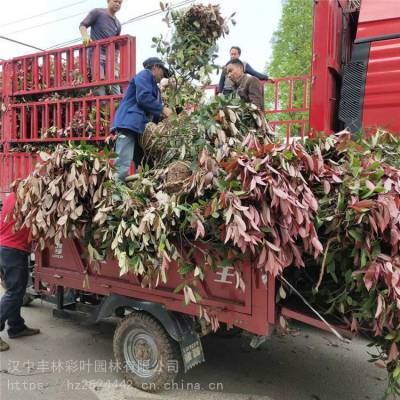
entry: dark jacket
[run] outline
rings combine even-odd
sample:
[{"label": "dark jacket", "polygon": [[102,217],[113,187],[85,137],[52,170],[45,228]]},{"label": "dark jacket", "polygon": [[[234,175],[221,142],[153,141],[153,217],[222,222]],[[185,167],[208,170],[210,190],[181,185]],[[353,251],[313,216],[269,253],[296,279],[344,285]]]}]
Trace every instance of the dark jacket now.
[{"label": "dark jacket", "polygon": [[161,98],[161,94],[155,79],[150,70],[145,69],[135,76],[131,81],[120,105],[116,113],[112,126],[112,131],[119,129],[127,129],[135,133],[143,134],[146,124],[151,121],[160,119],[163,108],[163,104]]},{"label": "dark jacket", "polygon": [[[219,83],[218,88],[218,93],[223,93],[224,89],[232,90],[233,84],[233,82],[226,76],[224,72],[222,72]],[[244,66],[244,72],[249,75],[253,76],[259,79],[260,80],[268,80],[269,78],[267,74],[260,73],[254,70],[247,62],[243,62]]]},{"label": "dark jacket", "polygon": [[246,102],[251,103],[256,105],[260,111],[264,111],[264,89],[262,84],[261,84],[260,80],[255,77],[244,74],[238,83],[234,84],[234,89],[239,97]]}]

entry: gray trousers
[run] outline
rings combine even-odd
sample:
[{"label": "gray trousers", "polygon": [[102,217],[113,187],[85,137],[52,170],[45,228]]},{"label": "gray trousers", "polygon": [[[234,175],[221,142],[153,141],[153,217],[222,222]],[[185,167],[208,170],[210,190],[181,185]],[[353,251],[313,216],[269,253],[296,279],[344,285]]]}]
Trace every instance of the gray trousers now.
[{"label": "gray trousers", "polygon": [[[94,89],[94,94],[98,96],[106,96],[108,91],[110,94],[117,95],[121,94],[121,89],[119,85],[113,85],[109,86],[99,86]],[[107,62],[106,58],[105,49],[103,48],[100,55],[100,80],[105,80],[106,61]],[[88,52],[89,69],[93,77],[94,72],[92,69],[92,59],[93,49],[89,47]],[[115,63],[114,65],[116,70],[116,74],[119,78],[119,64],[118,60],[119,56],[118,50],[115,54]]]},{"label": "gray trousers", "polygon": [[0,275],[6,291],[0,300],[0,331],[4,330],[6,321],[9,328],[8,333],[17,333],[25,328],[24,320],[21,316],[21,308],[26,290],[29,274],[29,254],[20,250],[6,247],[0,247]]},{"label": "gray trousers", "polygon": [[127,129],[119,129],[115,131],[117,135],[116,146],[117,159],[116,163],[117,171],[117,179],[122,182],[124,181],[129,172],[132,160],[133,162],[134,160],[136,168],[140,164],[141,156],[141,151],[140,147],[138,143],[138,133],[131,131]]},{"label": "gray trousers", "polygon": [[[96,88],[95,91],[95,95],[100,96],[105,96],[107,93],[107,89],[110,89],[110,94],[117,95],[121,94],[121,89],[119,85],[111,85],[109,88],[105,86],[101,86]],[[100,64],[100,78],[102,81],[105,77],[105,75],[106,61],[101,61]]]}]

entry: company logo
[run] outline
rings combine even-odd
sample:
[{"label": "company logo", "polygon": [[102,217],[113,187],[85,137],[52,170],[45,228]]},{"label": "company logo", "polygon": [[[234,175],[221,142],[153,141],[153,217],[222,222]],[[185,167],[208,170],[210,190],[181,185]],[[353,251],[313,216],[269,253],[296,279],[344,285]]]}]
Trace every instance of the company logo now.
[{"label": "company logo", "polygon": [[61,259],[63,259],[63,245],[61,244],[57,245],[56,245],[54,249],[54,254],[53,252],[52,258]]},{"label": "company logo", "polygon": [[214,279],[214,282],[229,284],[234,284],[235,280],[235,278],[234,267],[230,266],[222,267],[218,267],[216,274],[218,277],[218,279]]}]

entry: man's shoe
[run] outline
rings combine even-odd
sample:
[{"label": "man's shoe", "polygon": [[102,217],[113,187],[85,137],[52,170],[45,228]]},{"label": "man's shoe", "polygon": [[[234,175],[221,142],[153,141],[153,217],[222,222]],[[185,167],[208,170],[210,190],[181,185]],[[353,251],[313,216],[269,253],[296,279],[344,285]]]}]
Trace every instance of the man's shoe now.
[{"label": "man's shoe", "polygon": [[12,339],[27,336],[32,336],[40,333],[40,329],[34,329],[27,327],[26,327],[20,331],[16,332],[8,332],[8,335],[10,339]]},{"label": "man's shoe", "polygon": [[10,346],[4,341],[0,338],[0,352],[4,351],[9,350]]}]

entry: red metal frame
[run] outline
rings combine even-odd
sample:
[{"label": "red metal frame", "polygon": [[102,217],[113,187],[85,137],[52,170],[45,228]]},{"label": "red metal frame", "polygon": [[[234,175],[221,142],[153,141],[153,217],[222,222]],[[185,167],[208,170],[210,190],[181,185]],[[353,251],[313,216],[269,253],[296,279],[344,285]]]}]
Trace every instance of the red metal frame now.
[{"label": "red metal frame", "polygon": [[[127,35],[92,42],[89,46],[78,45],[14,58],[10,61],[12,65],[12,92],[13,96],[41,94],[57,91],[74,90],[80,88],[87,88],[102,85],[126,85],[136,72],[135,63],[136,43],[135,38]],[[101,48],[106,52],[106,68],[104,80],[100,75],[100,62]],[[119,51],[119,62],[114,62]],[[91,81],[88,73],[91,69]]]},{"label": "red metal frame", "polygon": [[[266,110],[265,112],[268,118],[270,126],[274,129],[284,126],[287,141],[293,135],[293,131],[296,126],[300,129],[300,137],[302,138],[308,133],[309,113],[309,100],[310,80],[310,76],[301,76],[297,77],[287,77],[274,79],[274,82],[266,82],[265,87],[267,89],[269,85],[273,85],[274,89],[274,96],[273,107]],[[300,102],[300,106],[295,106],[300,100],[295,98],[296,94],[296,83],[301,85],[302,93],[302,97]],[[300,116],[304,118],[299,118],[290,114],[305,113],[306,114]],[[273,119],[276,115],[277,119]]]},{"label": "red metal frame", "polygon": [[104,140],[109,133],[110,124],[114,117],[118,102],[122,99],[122,95],[114,96],[106,96],[84,97],[61,100],[52,100],[37,102],[25,102],[11,105],[12,123],[13,128],[8,142],[12,143],[41,142],[47,142],[83,140]]},{"label": "red metal frame", "polygon": [[2,78],[1,97],[1,101],[0,101],[2,109],[1,112],[1,119],[0,142],[3,146],[7,147],[7,143],[9,139],[12,128],[11,123],[11,115],[9,109],[11,101],[12,91],[12,80],[10,79],[12,68],[11,64],[8,62],[2,62]]},{"label": "red metal frame", "polygon": [[[317,328],[323,330],[331,332],[327,324],[320,320],[310,316],[302,312],[300,312],[284,307],[281,310],[281,315],[288,319],[292,319],[306,324]],[[352,333],[344,326],[334,325],[335,329],[343,336],[350,339],[353,337]]]},{"label": "red metal frame", "polygon": [[17,179],[22,179],[29,175],[32,171],[39,160],[38,154],[34,153],[8,152],[0,153],[0,195],[5,193],[10,192],[10,186],[13,181]]},{"label": "red metal frame", "polygon": [[[114,117],[117,103],[123,96],[93,96],[52,100],[10,103],[6,112],[3,116],[4,126],[9,128],[2,130],[5,134],[4,151],[8,152],[11,145],[17,144],[74,141],[102,141],[108,136],[111,122]],[[288,139],[292,134],[293,129],[296,125],[302,138],[307,131],[309,103],[309,76],[276,79],[274,83],[264,82],[266,88],[273,87],[274,98],[270,108],[266,110],[271,126],[278,129],[283,125]],[[2,180],[9,179],[10,184],[15,178],[7,163],[3,163]],[[302,119],[277,119],[291,113],[305,113]],[[299,84],[302,88],[302,98],[299,102],[294,99],[295,89]],[[11,88],[9,85],[7,99],[14,99],[10,94]],[[12,63],[8,63],[7,68],[12,68]],[[215,90],[215,86],[211,86],[207,89]]]},{"label": "red metal frame", "polygon": [[[269,102],[266,94],[267,101],[265,113],[269,123],[273,129],[284,126],[287,139],[291,137],[295,126],[300,127],[300,135],[302,138],[308,133],[310,102],[310,76],[305,76],[277,78],[272,81],[262,81],[264,88],[264,92],[268,91],[269,86],[274,88],[272,101]],[[300,107],[296,107],[297,99],[295,99],[295,88],[297,82],[302,86],[302,97]],[[210,85],[204,88],[207,91],[213,91],[213,95],[217,95],[217,85]],[[291,118],[290,114],[295,114],[297,113],[304,113],[303,118]]]},{"label": "red metal frame", "polygon": [[[62,100],[51,100],[36,102],[13,103],[10,108],[12,125],[11,134],[8,138],[9,143],[15,143],[75,140],[102,140],[108,135],[110,123],[113,119],[116,108],[116,102],[123,98],[121,96],[84,97]],[[309,118],[297,119],[270,119],[276,116],[289,115],[293,113],[309,113],[309,76],[302,77],[292,77],[275,79],[274,83],[265,82],[265,86],[270,85],[274,87],[274,95],[273,106],[265,111],[272,127],[285,126],[287,137],[291,135],[292,128],[296,125],[300,126],[300,136],[304,137]],[[90,109],[101,110],[107,110],[107,118],[101,122],[96,116],[94,131],[89,134],[74,124],[74,119],[80,112],[82,119],[87,120]],[[300,82],[302,89],[302,96],[300,107],[296,107],[295,92],[295,84]],[[44,133],[53,128],[55,132],[48,137],[44,137]]]},{"label": "red metal frame", "polygon": [[[103,141],[109,133],[110,125],[115,113],[116,104],[123,96],[90,96],[75,98],[67,98],[81,89],[103,86],[119,85],[125,88],[136,71],[136,38],[129,36],[121,36],[93,42],[87,47],[80,45],[18,57],[0,64],[2,77],[1,88],[1,103],[2,107],[0,137],[0,200],[3,194],[10,191],[11,182],[18,178],[24,178],[33,170],[37,154],[17,153],[9,152],[14,144],[71,141]],[[103,50],[105,54],[106,64],[104,80],[100,75],[100,55]],[[51,95],[60,91],[65,99],[51,99]],[[25,102],[22,96],[32,97],[37,100]],[[49,99],[39,101],[40,97],[49,94]],[[89,68],[88,51],[92,52]],[[91,80],[87,75],[91,68]]]},{"label": "red metal frame", "polygon": [[5,63],[4,61],[0,61],[0,93],[2,93],[3,79],[3,73],[4,63]]}]

